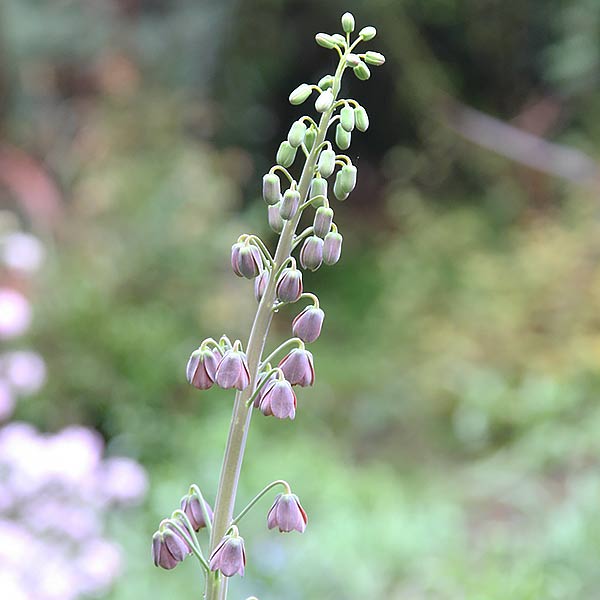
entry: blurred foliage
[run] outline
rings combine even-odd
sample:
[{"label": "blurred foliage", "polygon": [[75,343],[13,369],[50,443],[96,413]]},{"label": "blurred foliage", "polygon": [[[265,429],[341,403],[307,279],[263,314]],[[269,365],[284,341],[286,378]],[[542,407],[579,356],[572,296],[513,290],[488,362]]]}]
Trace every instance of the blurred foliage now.
[{"label": "blurred foliage", "polygon": [[[182,372],[190,350],[206,335],[246,336],[254,308],[250,284],[231,275],[227,251],[239,233],[256,230],[272,242],[258,197],[260,179],[296,111],[284,101],[297,82],[321,77],[331,66],[328,55],[309,41],[316,30],[334,30],[341,12],[353,9],[359,23],[372,22],[381,32],[376,45],[389,59],[368,84],[349,82],[350,92],[370,110],[373,127],[352,147],[359,169],[359,189],[336,215],[346,241],[341,265],[306,276],[305,286],[318,292],[326,314],[323,338],[314,345],[318,382],[314,390],[301,390],[295,424],[254,418],[240,494],[245,500],[271,478],[288,477],[310,514],[305,536],[279,536],[264,530],[267,499],[243,526],[248,543],[248,577],[232,583],[233,597],[290,598],[589,599],[600,594],[597,548],[600,541],[598,456],[600,433],[600,285],[597,193],[564,185],[466,144],[446,127],[440,105],[446,95],[520,125],[529,108],[549,100],[556,111],[533,124],[534,132],[596,154],[600,142],[597,46],[600,6],[595,0],[347,2],[116,0],[111,2],[9,0],[2,7],[4,46],[0,69],[3,141],[26,149],[52,171],[65,193],[65,215],[57,229],[43,232],[52,254],[36,290],[36,324],[30,340],[48,361],[49,383],[40,395],[20,404],[20,416],[51,430],[74,421],[98,427],[112,447],[142,459],[151,472],[153,490],[147,509],[114,524],[115,534],[129,550],[131,570],[111,595],[116,600],[189,595],[199,576],[190,563],[167,575],[151,567],[147,545],[152,531],[193,480],[207,490],[215,490],[232,395],[215,390],[200,395],[186,385]],[[276,318],[274,341],[288,334],[291,309]]]}]

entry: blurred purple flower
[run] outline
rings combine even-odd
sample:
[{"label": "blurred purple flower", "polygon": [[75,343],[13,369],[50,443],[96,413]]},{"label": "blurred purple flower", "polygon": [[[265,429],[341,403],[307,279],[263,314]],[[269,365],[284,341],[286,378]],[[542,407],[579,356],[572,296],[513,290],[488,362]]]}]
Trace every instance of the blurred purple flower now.
[{"label": "blurred purple flower", "polygon": [[12,289],[6,288],[0,288],[0,338],[12,338],[23,334],[29,327],[31,320],[31,309],[28,300],[20,293]]},{"label": "blurred purple flower", "polygon": [[29,584],[36,590],[32,596],[36,600],[75,600],[80,594],[77,585],[77,575],[72,566],[68,557],[59,555],[52,553],[43,560],[39,560],[36,565],[35,574],[35,579]]},{"label": "blurred purple flower", "polygon": [[81,482],[94,473],[95,469],[99,466],[103,451],[103,440],[97,432],[81,426],[70,426],[45,439],[48,471],[64,482],[76,483]]},{"label": "blurred purple flower", "polygon": [[78,576],[78,589],[85,594],[98,594],[104,592],[111,586],[121,573],[123,566],[122,553],[117,545],[106,540],[99,538],[86,542],[75,562],[75,570]]},{"label": "blurred purple flower", "polygon": [[145,495],[148,489],[148,478],[146,472],[140,464],[130,458],[122,457],[112,457],[105,460],[100,467],[98,480],[99,488],[99,492],[110,501],[119,503],[130,504],[134,504],[140,502]]},{"label": "blurred purple flower", "polygon": [[6,354],[3,361],[5,368],[6,377],[12,386],[17,392],[25,394],[33,394],[40,390],[46,379],[46,369],[45,362],[39,354],[31,351],[19,351]]},{"label": "blurred purple flower", "polygon": [[3,240],[1,257],[6,266],[10,269],[31,273],[39,269],[45,257],[45,251],[41,242],[33,235],[21,232],[14,232],[5,236]]}]

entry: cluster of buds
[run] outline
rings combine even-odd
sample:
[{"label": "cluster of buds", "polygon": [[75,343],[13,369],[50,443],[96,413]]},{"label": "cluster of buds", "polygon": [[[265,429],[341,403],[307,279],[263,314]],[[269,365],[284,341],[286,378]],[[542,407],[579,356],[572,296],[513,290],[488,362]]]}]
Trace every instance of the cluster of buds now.
[{"label": "cluster of buds", "polygon": [[197,349],[193,351],[187,363],[186,374],[188,382],[195,387],[202,390],[206,390],[212,387],[214,383],[224,389],[232,389],[243,390],[247,388],[250,383],[250,376],[246,354],[241,350],[241,342],[238,340],[232,345],[228,337],[224,335],[218,343],[212,338],[204,340]]},{"label": "cluster of buds", "polygon": [[[196,388],[206,390],[217,384],[220,388],[237,390],[229,439],[245,439],[249,422],[248,413],[254,407],[264,415],[282,419],[295,419],[297,407],[296,386],[305,387],[314,385],[315,375],[313,355],[305,346],[316,341],[321,333],[325,315],[316,296],[304,290],[303,271],[315,271],[323,265],[332,266],[340,260],[343,239],[334,220],[333,199],[345,201],[357,185],[357,168],[344,152],[350,147],[354,131],[365,132],[369,126],[369,117],[364,107],[351,98],[339,98],[342,77],[347,68],[361,81],[370,78],[370,67],[385,63],[384,55],[371,51],[358,53],[357,46],[376,37],[375,27],[363,27],[354,41],[355,19],[349,12],[341,18],[343,34],[317,33],[316,42],[322,47],[334,50],[340,58],[335,74],[326,74],[315,84],[303,83],[290,93],[289,102],[296,106],[303,104],[316,92],[314,106],[318,121],[306,114],[295,121],[276,152],[276,163],[262,178],[262,195],[266,204],[269,226],[279,236],[276,251],[271,253],[267,244],[256,235],[244,234],[231,247],[231,266],[237,276],[254,281],[254,296],[259,304],[246,351],[239,340],[232,344],[225,335],[217,342],[212,338],[205,339],[190,356],[187,366],[187,380]],[[153,545],[155,564],[170,569],[192,552],[197,555],[207,573],[214,570],[226,577],[244,573],[246,557],[244,540],[239,534],[238,523],[259,498],[275,485],[284,485],[284,492],[276,497],[267,517],[268,529],[278,528],[280,532],[304,531],[307,521],[306,513],[286,482],[278,481],[266,487],[236,518],[232,518],[239,470],[244,450],[244,441],[238,449],[227,446],[214,516],[198,490],[182,502],[181,509],[161,524]],[[293,319],[291,326],[293,336],[264,358],[263,352],[272,317],[281,307],[307,300]],[[211,531],[209,560],[204,560],[196,535],[205,526]],[[221,598],[217,575],[207,577],[207,600]],[[296,179],[292,173],[299,156],[306,158],[300,176]],[[302,232],[297,231],[299,222],[308,215],[309,226]],[[333,142],[326,140],[329,125],[336,123]]]},{"label": "cluster of buds", "polygon": [[188,493],[180,500],[180,509],[174,511],[170,518],[162,520],[152,539],[152,555],[155,566],[168,570],[173,569],[189,555],[193,553],[201,557],[201,551],[196,534],[202,529],[212,527],[213,513],[210,506],[203,497],[197,485],[192,485]]},{"label": "cluster of buds", "polygon": [[297,496],[292,493],[288,483],[280,479],[268,485],[258,494],[251,501],[232,522],[226,533],[212,551],[207,562],[204,556],[197,534],[202,529],[211,530],[213,521],[213,511],[196,485],[192,485],[188,493],[181,499],[180,508],[172,513],[171,517],[162,520],[152,539],[152,555],[155,566],[168,570],[173,569],[190,555],[195,554],[206,571],[220,571],[226,578],[238,574],[243,576],[246,562],[245,543],[239,532],[237,524],[264,495],[275,486],[282,485],[286,491],[277,495],[267,515],[267,529],[278,528],[283,534],[293,531],[304,532],[307,522],[307,516]]}]

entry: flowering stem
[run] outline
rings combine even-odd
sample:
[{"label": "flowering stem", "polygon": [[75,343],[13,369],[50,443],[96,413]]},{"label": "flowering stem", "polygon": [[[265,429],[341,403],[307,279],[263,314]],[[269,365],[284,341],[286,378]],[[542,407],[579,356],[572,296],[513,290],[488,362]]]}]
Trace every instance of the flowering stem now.
[{"label": "flowering stem", "polygon": [[286,481],[282,480],[278,480],[271,483],[258,493],[238,515],[232,522],[231,525],[237,525],[241,520],[253,507],[268,491],[275,487],[279,485],[283,486],[287,494],[291,494],[291,489],[289,485]]},{"label": "flowering stem", "polygon": [[[209,548],[212,553],[228,529],[232,520],[239,479],[252,412],[252,406],[246,405],[257,380],[261,358],[273,316],[272,307],[275,300],[276,277],[270,277],[256,313],[246,348],[251,383],[246,389],[236,394],[231,423],[222,466],[215,504],[213,527]],[[302,202],[306,199],[315,170],[318,156],[333,112],[333,107],[322,114],[319,123],[316,140],[303,168],[298,187]],[[294,235],[302,213],[299,210],[297,215],[285,224],[278,243],[274,259],[274,272],[278,272],[281,267],[290,257]],[[205,600],[224,600],[227,596],[227,580],[220,573],[213,577],[209,576],[206,581]],[[332,92],[335,99],[339,91],[342,76],[345,66],[345,57],[340,52],[340,61],[335,74]]]},{"label": "flowering stem", "polygon": [[299,338],[295,337],[287,340],[278,346],[274,351],[270,353],[268,357],[261,362],[264,364],[271,362],[275,356],[281,352],[289,347],[297,346],[299,348],[304,348],[304,342]]}]

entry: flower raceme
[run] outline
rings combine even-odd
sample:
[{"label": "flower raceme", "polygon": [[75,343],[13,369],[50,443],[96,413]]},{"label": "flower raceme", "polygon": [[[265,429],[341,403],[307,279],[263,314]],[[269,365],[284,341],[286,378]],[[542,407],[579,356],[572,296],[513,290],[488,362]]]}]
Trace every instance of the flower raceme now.
[{"label": "flower raceme", "polygon": [[[197,389],[206,390],[217,384],[220,388],[236,390],[229,435],[213,512],[197,487],[192,486],[171,519],[162,522],[153,539],[153,557],[156,565],[170,570],[191,552],[198,558],[206,575],[205,600],[225,600],[228,589],[222,578],[244,573],[246,559],[244,539],[240,535],[236,526],[266,491],[276,485],[284,485],[285,492],[278,495],[267,516],[267,527],[281,532],[304,531],[307,521],[306,513],[286,482],[279,480],[269,485],[233,519],[239,473],[243,460],[252,408],[277,419],[295,419],[298,401],[293,386],[313,386],[315,378],[313,354],[303,346],[314,342],[320,337],[325,314],[316,296],[306,291],[303,277],[320,268],[336,264],[341,258],[342,237],[335,222],[334,201],[345,201],[357,185],[357,168],[345,151],[350,147],[354,137],[369,128],[369,115],[355,99],[340,97],[342,76],[348,72],[363,82],[371,77],[371,68],[384,64],[385,56],[372,50],[362,51],[359,45],[376,37],[375,27],[367,26],[355,33],[356,23],[352,13],[345,13],[341,20],[342,33],[319,33],[314,37],[318,45],[334,52],[340,60],[335,72],[325,74],[316,84],[302,83],[290,93],[289,102],[297,108],[305,103],[311,113],[296,117],[276,152],[276,162],[262,178],[262,196],[266,205],[268,225],[278,241],[275,249],[256,235],[242,234],[231,248],[231,267],[238,277],[253,280],[253,290],[258,306],[246,347],[238,340],[233,345],[225,335],[217,342],[211,338],[205,339],[189,358],[186,371],[187,381]],[[271,323],[282,306],[310,297],[313,302],[294,317],[292,324],[293,339],[287,340],[265,358],[265,346]],[[205,530],[209,535],[206,560],[196,534]],[[304,231],[297,231],[301,221],[310,224]],[[285,348],[289,350],[273,369]]]}]

